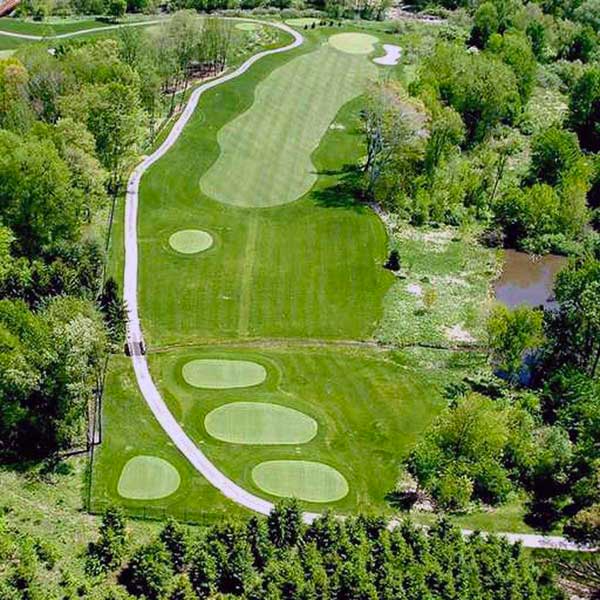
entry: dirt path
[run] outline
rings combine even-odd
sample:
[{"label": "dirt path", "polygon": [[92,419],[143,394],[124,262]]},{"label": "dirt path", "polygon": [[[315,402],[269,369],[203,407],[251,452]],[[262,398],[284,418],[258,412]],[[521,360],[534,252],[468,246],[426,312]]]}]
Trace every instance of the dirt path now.
[{"label": "dirt path", "polygon": [[[184,110],[163,144],[134,170],[128,182],[125,215],[125,241],[124,297],[128,310],[128,324],[127,339],[131,348],[138,348],[143,339],[139,317],[137,291],[138,255],[137,232],[138,195],[140,181],[146,170],[166,154],[178,139],[183,129],[192,116],[202,94],[208,90],[242,75],[256,62],[265,56],[289,51],[301,45],[303,41],[302,35],[285,24],[262,22],[290,33],[295,38],[292,43],[284,47],[263,51],[251,57],[239,67],[221,78],[203,84],[194,91]],[[267,515],[273,507],[272,503],[248,492],[232,481],[217,468],[196,445],[173,416],[160,394],[150,374],[147,360],[144,355],[133,354],[132,361],[139,388],[146,402],[166,434],[199,473],[229,499],[253,511]],[[582,550],[579,546],[560,537],[525,534],[501,533],[512,542],[521,542],[525,547],[571,550]],[[306,523],[312,522],[319,514],[306,512],[302,515]],[[390,522],[390,527],[394,527],[399,523],[395,520]],[[464,529],[465,534],[471,533]]]}]

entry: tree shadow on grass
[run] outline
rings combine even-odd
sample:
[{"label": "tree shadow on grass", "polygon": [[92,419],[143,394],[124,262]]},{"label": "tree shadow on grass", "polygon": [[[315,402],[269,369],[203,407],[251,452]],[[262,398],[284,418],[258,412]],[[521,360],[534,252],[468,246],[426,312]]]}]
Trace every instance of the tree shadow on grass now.
[{"label": "tree shadow on grass", "polygon": [[362,196],[361,185],[362,174],[359,168],[355,165],[344,165],[341,169],[335,170],[323,170],[315,172],[317,175],[326,177],[335,178],[334,182],[330,185],[315,189],[311,192],[311,196],[319,206],[327,208],[342,208],[355,210],[357,212],[364,212],[368,209]]}]

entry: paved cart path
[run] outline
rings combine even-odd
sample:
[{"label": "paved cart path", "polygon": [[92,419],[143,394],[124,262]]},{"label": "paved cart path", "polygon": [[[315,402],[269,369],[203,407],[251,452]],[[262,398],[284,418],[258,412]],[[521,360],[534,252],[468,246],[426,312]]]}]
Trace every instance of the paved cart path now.
[{"label": "paved cart path", "polygon": [[[126,196],[125,235],[124,299],[127,306],[129,319],[127,337],[130,348],[138,349],[133,353],[132,362],[140,391],[161,426],[174,444],[200,474],[229,499],[253,511],[267,515],[273,507],[272,503],[243,489],[221,472],[195,444],[169,410],[154,382],[150,373],[146,356],[138,351],[143,339],[138,309],[137,285],[138,263],[137,220],[139,197],[139,185],[143,174],[173,146],[191,117],[203,93],[243,74],[256,62],[266,56],[291,50],[301,45],[303,41],[302,35],[287,25],[279,23],[264,23],[278,28],[292,35],[293,42],[284,47],[263,51],[251,57],[235,70],[218,79],[207,82],[195,90],[182,114],[161,146],[136,167],[129,179]],[[525,547],[573,550],[581,550],[581,547],[561,537],[526,534],[502,533],[510,542],[521,542]],[[320,514],[307,512],[302,515],[307,523],[312,522]],[[394,527],[400,522],[392,520],[389,527]],[[470,530],[462,530],[466,536]]]}]

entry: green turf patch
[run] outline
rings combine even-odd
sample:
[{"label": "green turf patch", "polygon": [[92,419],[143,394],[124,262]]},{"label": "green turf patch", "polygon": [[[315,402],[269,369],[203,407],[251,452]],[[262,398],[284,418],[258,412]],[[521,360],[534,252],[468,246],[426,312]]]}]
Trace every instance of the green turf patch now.
[{"label": "green turf patch", "polygon": [[331,36],[328,41],[329,45],[336,49],[345,53],[354,54],[368,54],[373,51],[378,40],[378,38],[367,34],[357,33],[342,33]]},{"label": "green turf patch", "polygon": [[259,24],[247,22],[241,22],[243,23],[238,23],[235,25],[235,29],[236,28],[243,31],[254,31],[260,28]]},{"label": "green turf patch", "polygon": [[335,469],[325,464],[311,461],[293,460],[275,460],[261,463],[252,469],[252,476],[256,485],[269,494],[281,497],[293,497],[310,502],[322,503],[335,501],[344,498],[348,493],[349,489],[346,479]]},{"label": "green turf patch", "polygon": [[205,427],[209,434],[219,440],[239,444],[258,444],[262,445],[285,444],[300,444],[308,442],[316,435],[318,426],[315,420],[301,412],[281,405],[256,402],[234,402],[222,406],[210,412],[205,419]]},{"label": "green turf patch", "polygon": [[171,235],[169,239],[169,243],[172,248],[178,252],[184,254],[194,254],[205,250],[211,247],[213,243],[213,239],[210,234],[201,230],[190,229],[179,231]]},{"label": "green turf patch", "polygon": [[154,456],[140,455],[132,458],[127,462],[122,471],[118,484],[117,490],[120,496],[128,499],[139,500],[151,500],[165,498],[178,490],[181,481],[179,473],[170,463],[163,459]]},{"label": "green turf patch", "polygon": [[288,24],[294,27],[303,27],[305,26],[310,27],[314,24],[318,24],[320,19],[312,18],[293,18],[285,21]]},{"label": "green turf patch", "polygon": [[376,74],[376,67],[360,56],[337,52],[326,45],[313,52],[296,58],[273,72],[257,86],[255,100],[251,108],[219,130],[218,140],[221,151],[217,160],[200,179],[201,188],[205,194],[221,202],[246,207],[268,207],[292,202],[308,192],[317,179],[317,173],[311,159],[311,155],[341,108],[345,103],[362,93],[368,80]]},{"label": "green turf patch", "polygon": [[249,387],[258,385],[266,379],[267,372],[263,366],[255,362],[240,360],[214,359],[196,359],[185,364],[182,370],[183,378],[188,384],[198,388],[211,389],[223,389]]}]

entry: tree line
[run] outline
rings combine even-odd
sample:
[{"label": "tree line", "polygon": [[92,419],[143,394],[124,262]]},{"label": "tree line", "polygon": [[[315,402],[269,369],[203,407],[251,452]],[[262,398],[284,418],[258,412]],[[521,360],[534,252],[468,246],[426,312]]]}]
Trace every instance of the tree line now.
[{"label": "tree line", "polygon": [[[471,15],[472,28],[443,27],[431,52],[425,49],[415,79],[405,86],[393,80],[373,84],[361,116],[368,157],[363,166],[362,193],[417,225],[434,222],[456,225],[475,222],[485,228],[484,241],[541,254],[552,252],[577,255],[587,245],[597,243],[598,197],[600,135],[598,131],[600,96],[597,32],[591,31],[589,41],[576,36],[589,30],[579,23],[543,13],[539,5],[493,1],[482,3]],[[538,109],[532,97],[536,88],[566,95],[567,111],[537,125],[530,115]]]},{"label": "tree line", "polygon": [[[406,520],[390,531],[384,518],[371,516],[358,516],[340,520],[327,513],[308,525],[303,524],[298,503],[292,499],[279,503],[267,518],[255,517],[243,520],[231,520],[193,530],[171,519],[151,541],[141,544],[132,539],[122,512],[114,507],[103,514],[97,540],[90,543],[84,557],[86,574],[79,576],[63,574],[60,597],[64,600],[84,597],[93,600],[192,600],[208,598],[235,598],[263,600],[434,600],[468,599],[477,600],[542,600],[563,598],[548,573],[536,566],[522,548],[498,537],[475,534],[464,538],[458,528],[441,519],[426,532]],[[0,594],[7,600],[50,600],[55,597],[43,584],[43,571],[53,569],[51,548],[15,531],[7,518],[2,518],[0,528],[4,541],[0,548],[0,559],[4,559],[7,568],[0,569]]]},{"label": "tree line", "polygon": [[104,226],[99,226],[119,196],[127,173],[144,147],[151,143],[160,124],[182,104],[193,79],[223,71],[233,48],[230,25],[210,18],[202,25],[195,13],[178,13],[154,35],[124,28],[116,39],[64,42],[50,52],[45,44],[23,46],[14,56],[0,60],[0,340],[0,461],[12,461],[23,457],[40,458],[65,449],[85,436],[87,411],[99,387],[106,354],[119,348],[124,338],[126,312],[116,282],[109,278],[103,283],[105,256]]}]

